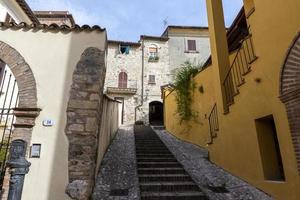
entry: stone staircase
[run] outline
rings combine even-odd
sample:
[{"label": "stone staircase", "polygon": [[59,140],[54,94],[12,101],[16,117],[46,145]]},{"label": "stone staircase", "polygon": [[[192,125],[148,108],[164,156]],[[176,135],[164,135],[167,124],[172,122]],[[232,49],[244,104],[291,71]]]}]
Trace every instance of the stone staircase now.
[{"label": "stone staircase", "polygon": [[134,129],[135,135],[137,166],[141,196],[141,200],[206,200],[208,199],[187,173],[182,166],[150,127],[140,125],[136,125]]}]

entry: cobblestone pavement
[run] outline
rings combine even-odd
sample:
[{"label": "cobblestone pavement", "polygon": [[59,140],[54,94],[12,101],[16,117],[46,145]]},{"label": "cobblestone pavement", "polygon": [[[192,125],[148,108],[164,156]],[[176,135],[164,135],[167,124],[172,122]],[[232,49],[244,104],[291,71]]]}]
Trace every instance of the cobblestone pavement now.
[{"label": "cobblestone pavement", "polygon": [[[160,138],[183,166],[186,171],[190,174],[192,178],[198,185],[208,196],[212,200],[271,200],[272,198],[244,181],[230,174],[212,163],[208,159],[208,151],[197,146],[177,139],[166,131],[162,130],[154,129]],[[139,200],[140,196],[137,169],[133,128],[132,126],[125,126],[120,128],[115,138],[105,154],[101,165],[92,197],[93,200]]]},{"label": "cobblestone pavement", "polygon": [[185,170],[190,174],[193,179],[204,192],[208,195],[210,199],[215,200],[271,200],[272,198],[261,191],[250,185],[244,181],[230,174],[219,167],[215,165],[208,160],[208,152],[204,149],[190,143],[184,142],[176,138],[166,131],[153,128],[155,131],[181,164],[182,164]]},{"label": "cobblestone pavement", "polygon": [[[96,182],[96,183],[92,197],[93,200],[140,200],[139,193],[138,178],[136,168],[135,144],[134,141],[133,126],[122,126],[119,130],[115,138],[112,143],[109,147],[103,159]],[[126,194],[127,192],[128,189],[128,195]]]}]

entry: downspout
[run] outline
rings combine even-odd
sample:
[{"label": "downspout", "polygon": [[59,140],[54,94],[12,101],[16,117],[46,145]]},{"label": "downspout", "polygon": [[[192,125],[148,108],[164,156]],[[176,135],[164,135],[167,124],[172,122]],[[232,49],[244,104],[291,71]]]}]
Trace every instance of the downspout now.
[{"label": "downspout", "polygon": [[141,101],[140,105],[136,106],[135,109],[135,123],[137,119],[137,110],[141,107],[143,106],[144,100],[144,40],[142,36],[142,65],[141,80]]}]

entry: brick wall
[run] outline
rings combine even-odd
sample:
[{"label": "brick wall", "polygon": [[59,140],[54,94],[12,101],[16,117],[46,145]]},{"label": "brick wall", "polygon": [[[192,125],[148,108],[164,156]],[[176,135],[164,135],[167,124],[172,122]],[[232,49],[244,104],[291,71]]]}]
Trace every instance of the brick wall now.
[{"label": "brick wall", "polygon": [[285,60],[283,66],[280,80],[281,84],[280,85],[280,98],[286,107],[290,128],[292,140],[294,147],[297,164],[298,170],[300,175],[300,114],[299,116],[300,110],[300,32],[293,42],[288,52]]}]

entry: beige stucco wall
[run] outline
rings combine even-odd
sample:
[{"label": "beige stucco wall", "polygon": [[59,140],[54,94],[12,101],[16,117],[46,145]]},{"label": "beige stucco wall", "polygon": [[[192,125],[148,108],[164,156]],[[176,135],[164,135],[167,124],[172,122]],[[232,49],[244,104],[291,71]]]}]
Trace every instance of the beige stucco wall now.
[{"label": "beige stucco wall", "polygon": [[[42,109],[41,113],[36,120],[36,125],[33,129],[32,142],[41,144],[41,158],[27,158],[31,163],[30,171],[26,176],[24,186],[22,200],[42,200],[51,199],[64,200],[69,198],[65,194],[65,189],[68,179],[68,141],[64,131],[66,123],[66,111],[73,71],[83,52],[87,47],[96,47],[104,51],[106,44],[106,32],[74,33],[54,33],[39,31],[35,32],[18,30],[20,31],[5,30],[0,32],[0,40],[8,44],[17,50],[24,58],[31,68],[36,79],[38,103],[38,107]],[[46,119],[52,119],[55,125],[51,127],[44,127],[41,122]]]}]

